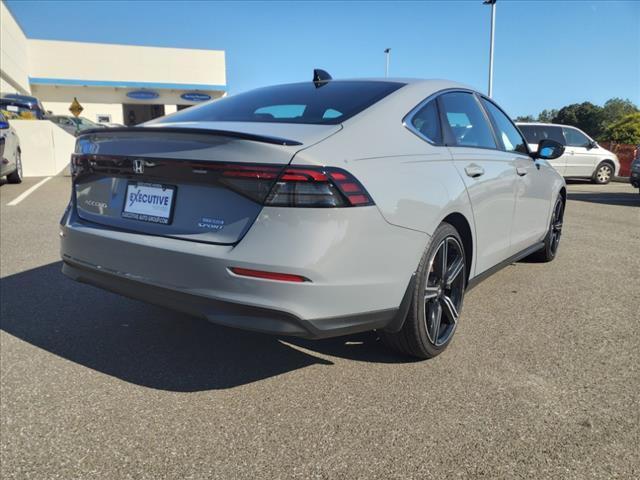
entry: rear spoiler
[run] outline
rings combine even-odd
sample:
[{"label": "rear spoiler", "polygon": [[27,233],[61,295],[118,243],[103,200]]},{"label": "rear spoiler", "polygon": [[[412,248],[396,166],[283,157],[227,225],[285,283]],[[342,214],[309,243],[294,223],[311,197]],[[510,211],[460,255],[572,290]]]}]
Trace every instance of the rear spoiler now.
[{"label": "rear spoiler", "polygon": [[170,127],[119,127],[117,128],[101,128],[86,130],[79,134],[77,138],[93,135],[108,135],[114,133],[122,133],[139,132],[159,134],[168,133],[176,133],[193,134],[217,136],[223,136],[264,143],[287,146],[299,146],[304,144],[297,141],[278,137],[248,133],[229,130],[223,130],[192,128]]}]

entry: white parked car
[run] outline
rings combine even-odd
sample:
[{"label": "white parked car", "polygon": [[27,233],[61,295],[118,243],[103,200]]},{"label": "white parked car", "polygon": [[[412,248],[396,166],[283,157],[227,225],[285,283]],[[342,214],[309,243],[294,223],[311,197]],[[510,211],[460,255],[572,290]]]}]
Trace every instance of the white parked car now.
[{"label": "white parked car", "polygon": [[16,132],[10,125],[8,121],[2,113],[0,113],[0,177],[6,176],[8,183],[22,183],[22,173],[21,154],[19,138]]},{"label": "white parked car", "polygon": [[385,343],[401,352],[421,358],[434,357],[448,346],[456,329],[466,290],[502,267],[527,256],[550,262],[556,255],[561,235],[566,192],[564,180],[547,162],[562,155],[564,146],[547,138],[531,151],[514,123],[491,99],[462,85],[442,80],[333,80],[317,73],[314,81],[263,88],[205,103],[132,128],[94,130],[79,135],[72,161],[72,200],[61,222],[63,272],[75,280],[200,316],[218,324],[284,335],[321,338],[377,329]]},{"label": "white parked car", "polygon": [[607,184],[613,176],[619,173],[620,166],[618,158],[615,154],[603,148],[585,133],[576,127],[556,124],[538,123],[516,123],[526,138],[530,148],[535,151],[541,139],[552,139],[565,145],[565,153],[561,157],[548,162],[564,177],[590,178],[596,184]]}]

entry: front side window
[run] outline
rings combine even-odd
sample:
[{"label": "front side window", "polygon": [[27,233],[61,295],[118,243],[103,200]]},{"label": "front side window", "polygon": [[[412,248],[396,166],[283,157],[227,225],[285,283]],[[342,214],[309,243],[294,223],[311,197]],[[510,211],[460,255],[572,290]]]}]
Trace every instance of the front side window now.
[{"label": "front side window", "polygon": [[434,143],[441,143],[441,134],[440,123],[438,113],[437,104],[435,100],[431,100],[417,112],[413,116],[411,120],[411,124],[416,131],[417,131],[428,140]]},{"label": "front side window", "polygon": [[585,147],[589,146],[590,142],[589,138],[581,132],[575,129],[563,127],[564,135],[566,139],[566,143],[568,146],[579,147]]},{"label": "front side window", "polygon": [[490,101],[484,98],[481,99],[481,100],[495,124],[498,135],[506,151],[519,152],[519,153],[528,154],[528,150],[524,139],[520,133],[507,116],[494,104]]},{"label": "front side window", "polygon": [[441,95],[440,99],[446,121],[452,134],[453,134],[456,145],[470,147],[491,148],[496,149],[496,144],[490,126],[485,116],[472,93],[462,92],[454,92]]},{"label": "front side window", "polygon": [[312,82],[284,85],[262,88],[212,101],[180,111],[149,123],[196,122],[200,121],[255,122],[311,124],[338,124],[368,108],[375,103],[405,85],[404,83],[385,81],[340,81],[332,80],[318,86]]}]

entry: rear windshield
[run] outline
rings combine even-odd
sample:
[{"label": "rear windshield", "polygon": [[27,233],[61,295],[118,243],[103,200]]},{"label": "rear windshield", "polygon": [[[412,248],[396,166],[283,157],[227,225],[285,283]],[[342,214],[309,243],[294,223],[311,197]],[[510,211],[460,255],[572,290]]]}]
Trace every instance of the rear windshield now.
[{"label": "rear windshield", "polygon": [[395,82],[361,81],[329,81],[318,87],[312,82],[283,85],[262,88],[224,98],[199,106],[189,108],[150,123],[162,123],[212,121],[287,123],[306,124],[338,124],[362,111],[406,84]]},{"label": "rear windshield", "polygon": [[518,127],[521,131],[529,144],[537,144],[544,139],[549,139],[554,140],[564,145],[565,141],[561,127],[549,125],[518,125]]}]

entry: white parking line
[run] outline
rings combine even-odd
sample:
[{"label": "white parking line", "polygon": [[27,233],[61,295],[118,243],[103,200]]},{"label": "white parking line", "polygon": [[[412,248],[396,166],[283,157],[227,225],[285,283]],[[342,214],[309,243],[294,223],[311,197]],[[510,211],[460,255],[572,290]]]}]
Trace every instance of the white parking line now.
[{"label": "white parking line", "polygon": [[46,177],[39,182],[28,189],[13,200],[6,205],[8,206],[16,206],[41,186],[51,179],[53,177]]}]

